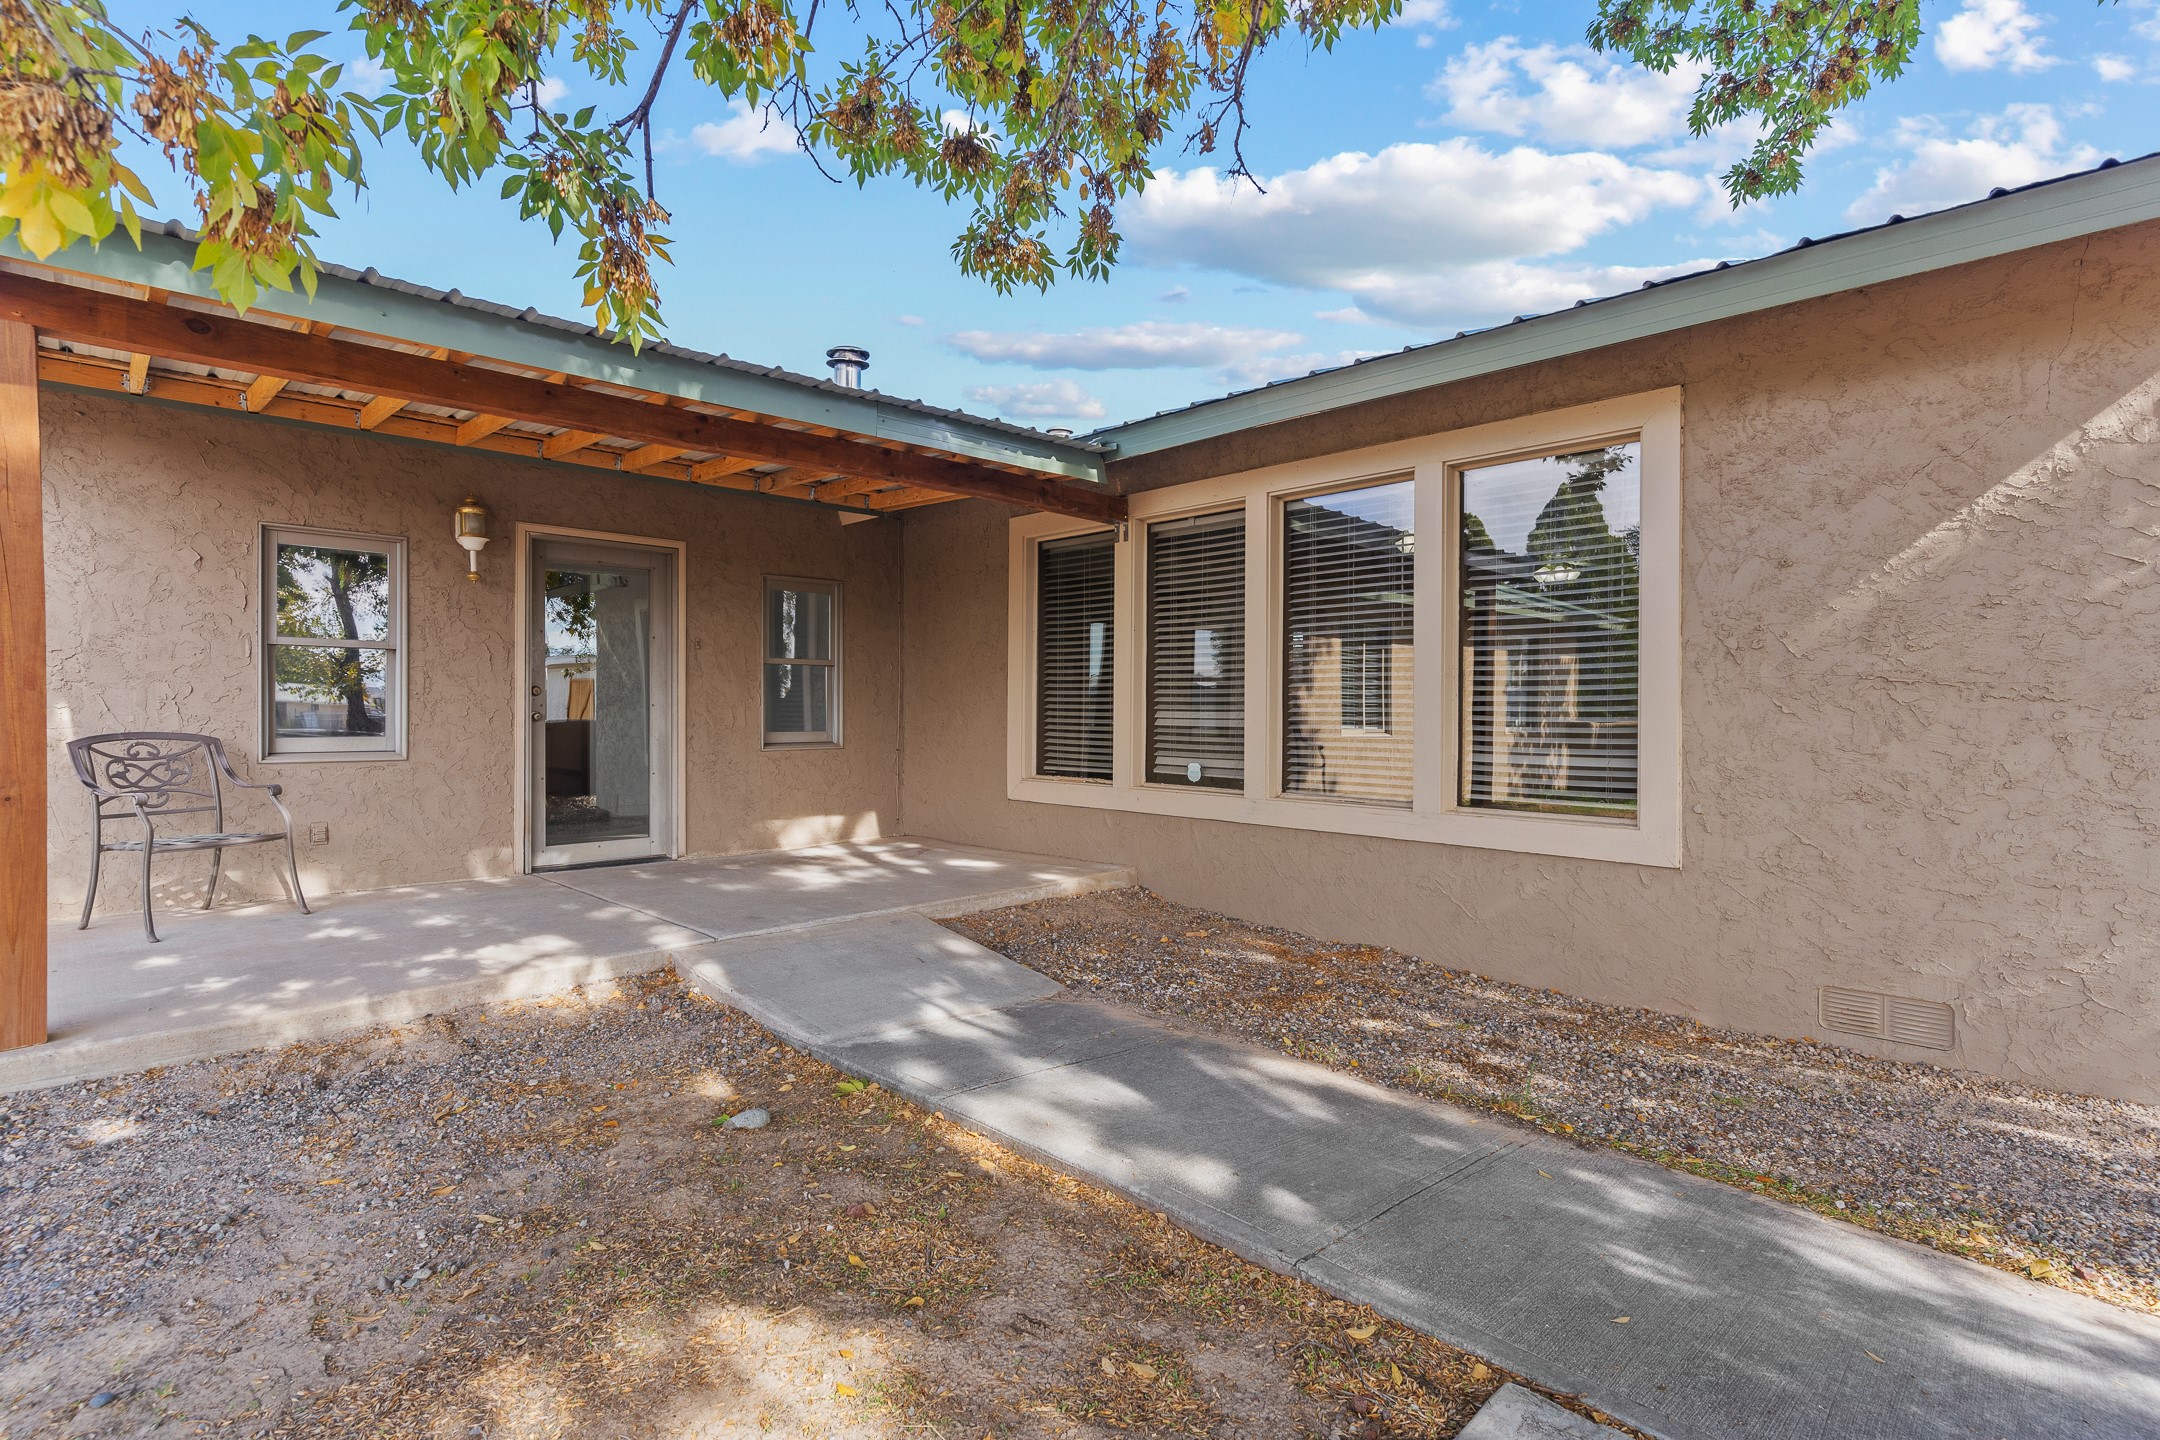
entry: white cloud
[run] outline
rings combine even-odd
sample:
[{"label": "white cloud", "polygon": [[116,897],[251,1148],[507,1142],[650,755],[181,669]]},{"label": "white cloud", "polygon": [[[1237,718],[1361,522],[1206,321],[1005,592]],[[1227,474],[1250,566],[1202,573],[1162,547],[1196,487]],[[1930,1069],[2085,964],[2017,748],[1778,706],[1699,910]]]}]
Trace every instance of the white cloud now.
[{"label": "white cloud", "polygon": [[1156,297],[1159,303],[1182,303],[1190,298],[1191,292],[1189,288],[1183,285],[1175,285]]},{"label": "white cloud", "polygon": [[391,77],[387,67],[371,57],[363,55],[346,65],[343,83],[349,88],[371,98],[379,97],[389,88]]},{"label": "white cloud", "polygon": [[1878,170],[1874,186],[1847,209],[1848,218],[1874,224],[1893,213],[1910,215],[1982,198],[1994,187],[2014,187],[2095,164],[2102,157],[2090,145],[2065,145],[2061,124],[2051,106],[2037,104],[2009,105],[2000,115],[1981,117],[1963,139],[1946,136],[1935,122],[1924,118],[1903,123],[1897,136],[1911,153],[1905,162]]},{"label": "white cloud", "polygon": [[1047,382],[970,387],[965,393],[970,404],[987,408],[1004,417],[1029,420],[1065,419],[1078,420],[1097,420],[1107,415],[1103,402],[1074,381],[1062,379]]},{"label": "white cloud", "polygon": [[2091,58],[2091,64],[2097,76],[2102,82],[2114,83],[2132,80],[2138,73],[2138,65],[2127,57],[2111,54],[2097,54]]},{"label": "white cloud", "polygon": [[1328,323],[1369,325],[1375,323],[1374,318],[1355,305],[1314,312],[1314,318]]},{"label": "white cloud", "polygon": [[1514,136],[1534,135],[1550,142],[1625,148],[1686,135],[1688,111],[1700,72],[1683,66],[1666,75],[1606,58],[1580,47],[1562,48],[1549,43],[1526,47],[1514,37],[1502,37],[1481,45],[1472,45],[1451,59],[1426,90],[1427,97],[1450,105],[1446,120],[1458,126]]},{"label": "white cloud", "polygon": [[2058,62],[2044,52],[2039,33],[2045,21],[2026,10],[2024,0],[1965,0],[1959,12],[1942,23],[1936,34],[1935,51],[1944,66],[1954,71],[1991,70],[2002,66],[2021,73],[2045,68]]},{"label": "white cloud", "polygon": [[1221,371],[1222,383],[1233,389],[1253,388],[1283,380],[1301,377],[1321,370],[1334,369],[1382,352],[1367,350],[1343,350],[1330,353],[1262,354],[1249,356],[1224,366]]},{"label": "white cloud", "polygon": [[1420,325],[1458,323],[1551,307],[1653,272],[1527,264],[1573,252],[1601,233],[1666,208],[1693,205],[1707,192],[1703,180],[1677,171],[1639,166],[1597,151],[1555,154],[1524,146],[1498,154],[1458,138],[1437,144],[1401,144],[1372,155],[1350,152],[1262,181],[1265,194],[1206,169],[1157,176],[1126,215],[1128,241],[1136,257],[1156,264],[1203,266],[1281,285],[1342,292],[1375,317]]},{"label": "white cloud", "polygon": [[1440,29],[1453,28],[1458,22],[1450,11],[1449,0],[1405,0],[1396,23]]},{"label": "white cloud", "polygon": [[694,127],[690,136],[692,143],[707,154],[741,162],[755,161],[767,155],[793,152],[799,147],[796,131],[779,115],[752,111],[746,101],[738,98],[729,102],[729,116],[723,121],[702,123]]},{"label": "white cloud", "polygon": [[570,92],[568,84],[556,76],[544,76],[539,82],[537,88],[537,99],[543,109],[553,111],[557,109],[560,101],[567,97]]},{"label": "white cloud", "polygon": [[910,314],[903,314],[895,317],[896,323],[907,327],[916,328],[923,327],[926,323],[924,318],[918,315]]},{"label": "white cloud", "polygon": [[945,337],[948,345],[978,360],[1019,364],[1038,369],[1105,370],[1219,366],[1299,343],[1303,337],[1295,332],[1184,322],[1143,321],[1116,327],[1100,327],[1074,332],[1013,332],[963,331]]}]

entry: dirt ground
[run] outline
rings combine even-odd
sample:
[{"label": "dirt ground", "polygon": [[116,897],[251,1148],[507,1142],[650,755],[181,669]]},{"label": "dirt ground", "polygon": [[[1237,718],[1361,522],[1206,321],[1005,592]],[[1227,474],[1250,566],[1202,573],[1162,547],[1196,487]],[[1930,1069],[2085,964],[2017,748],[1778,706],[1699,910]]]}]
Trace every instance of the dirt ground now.
[{"label": "dirt ground", "polygon": [[[1209,1247],[1121,1199],[1024,1161],[782,1046],[753,1023],[661,976],[600,993],[442,1016],[420,1025],[0,1101],[0,1436],[343,1437],[1071,1436],[1436,1437],[1452,1435],[1507,1376],[1477,1359]],[[758,1107],[772,1115],[764,1129],[725,1128],[727,1118]]]},{"label": "dirt ground", "polygon": [[1328,942],[1174,904],[1137,887],[977,914],[948,923],[970,937],[1077,990],[1262,1043],[1381,1083],[1514,1116],[1580,1142],[1607,1145],[2131,1308],[2160,1311],[2160,1108],[2043,1089],[1925,1064],[1876,1059],[1835,1045],[1702,1026],[1678,1016],[1606,1005],[1457,970],[1383,948]]}]

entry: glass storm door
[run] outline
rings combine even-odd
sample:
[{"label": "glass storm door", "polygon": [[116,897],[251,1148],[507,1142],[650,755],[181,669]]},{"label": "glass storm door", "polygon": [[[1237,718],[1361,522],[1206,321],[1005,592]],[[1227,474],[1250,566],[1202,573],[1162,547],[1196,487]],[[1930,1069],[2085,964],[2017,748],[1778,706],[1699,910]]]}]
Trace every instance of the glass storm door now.
[{"label": "glass storm door", "polygon": [[529,566],[532,674],[528,675],[531,855],[534,869],[666,856],[672,851],[674,614],[674,553],[627,544],[536,538]]}]

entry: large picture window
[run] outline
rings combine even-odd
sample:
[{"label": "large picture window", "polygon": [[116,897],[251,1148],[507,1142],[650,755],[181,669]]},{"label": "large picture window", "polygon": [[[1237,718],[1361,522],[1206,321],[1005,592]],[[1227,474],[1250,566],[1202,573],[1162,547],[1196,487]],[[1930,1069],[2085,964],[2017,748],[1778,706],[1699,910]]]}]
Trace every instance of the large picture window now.
[{"label": "large picture window", "polygon": [[838,585],[830,582],[768,578],[765,594],[764,655],[764,740],[767,745],[831,745],[839,741]]},{"label": "large picture window", "polygon": [[1462,470],[1460,477],[1460,623],[1463,705],[1459,799],[1463,805],[1630,818],[1637,804],[1638,674],[1641,597],[1640,444],[1628,443]]},{"label": "large picture window", "polygon": [[1245,523],[1242,511],[1157,522],[1147,530],[1147,670],[1148,694],[1146,775],[1149,782],[1242,790],[1245,771]]},{"label": "large picture window", "polygon": [[264,756],[274,758],[387,758],[402,754],[404,729],[404,542],[400,539],[272,527],[264,530]]},{"label": "large picture window", "polygon": [[1049,777],[1108,781],[1112,777],[1115,638],[1115,536],[1108,531],[1041,543],[1037,557],[1036,616],[1037,702],[1036,773]]},{"label": "large picture window", "polygon": [[1017,800],[1659,867],[1679,866],[1683,839],[1680,692],[1681,391],[1671,388],[1130,493],[1127,523],[1113,532],[1052,515],[1020,516],[1009,527],[1007,795]]},{"label": "large picture window", "polygon": [[1282,585],[1284,598],[1283,789],[1289,793],[1403,806],[1412,800],[1413,727],[1414,485],[1408,480],[1285,502],[1283,509]]}]

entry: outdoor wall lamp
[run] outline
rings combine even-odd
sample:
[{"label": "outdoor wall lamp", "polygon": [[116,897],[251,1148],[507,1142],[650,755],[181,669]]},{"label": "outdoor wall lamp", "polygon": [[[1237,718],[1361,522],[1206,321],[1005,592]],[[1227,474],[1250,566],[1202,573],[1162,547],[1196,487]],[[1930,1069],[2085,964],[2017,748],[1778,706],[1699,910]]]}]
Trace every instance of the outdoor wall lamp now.
[{"label": "outdoor wall lamp", "polygon": [[474,497],[468,496],[455,512],[455,539],[468,553],[468,579],[474,582],[478,582],[477,561],[479,553],[489,543],[487,530],[489,511]]}]

